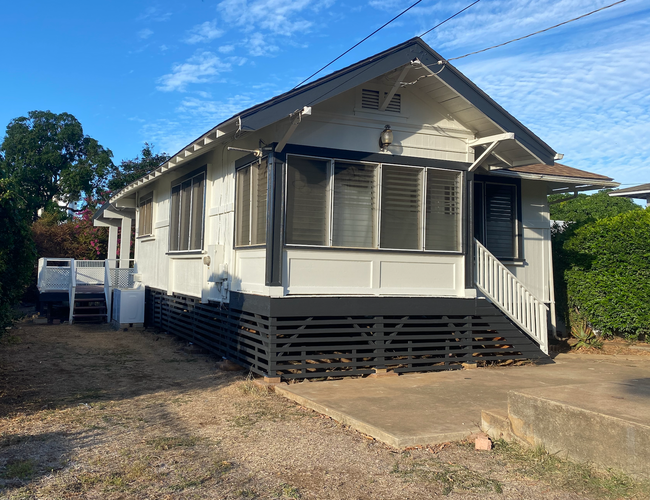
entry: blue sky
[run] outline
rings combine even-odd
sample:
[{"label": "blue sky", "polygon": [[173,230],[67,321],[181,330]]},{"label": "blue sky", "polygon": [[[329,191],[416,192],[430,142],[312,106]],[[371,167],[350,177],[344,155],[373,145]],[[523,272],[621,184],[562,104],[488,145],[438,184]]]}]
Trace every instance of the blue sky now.
[{"label": "blue sky", "polygon": [[[72,113],[81,121],[85,132],[113,151],[115,162],[135,157],[145,141],[155,144],[157,150],[173,153],[221,121],[243,109],[288,90],[416,0],[227,0],[82,2],[69,0],[60,1],[5,2],[0,23],[0,125],[4,128],[11,119],[37,109]],[[650,1],[628,0],[622,4],[566,26],[508,46],[453,62],[462,72],[557,151],[566,154],[562,163],[611,176],[626,186],[650,181]],[[533,32],[608,4],[614,0],[485,0],[423,38],[447,59]],[[467,5],[470,0],[426,0],[319,75],[338,69],[418,35]]]}]

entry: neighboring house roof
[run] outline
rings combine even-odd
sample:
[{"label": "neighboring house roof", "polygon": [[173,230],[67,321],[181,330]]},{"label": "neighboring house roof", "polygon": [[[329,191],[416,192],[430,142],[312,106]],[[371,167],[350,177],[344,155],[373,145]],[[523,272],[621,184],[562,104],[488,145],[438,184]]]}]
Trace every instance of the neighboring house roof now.
[{"label": "neighboring house roof", "polygon": [[616,196],[632,198],[641,199],[645,199],[646,201],[650,201],[650,183],[640,185],[614,191],[610,193],[610,196]]},{"label": "neighboring house roof", "polygon": [[504,133],[514,133],[513,145],[502,148],[502,152],[511,152],[518,148],[519,157],[516,163],[527,163],[532,160],[552,165],[557,153],[480,89],[459,71],[419,38],[414,38],[408,41],[307,84],[240,112],[215,127],[181,150],[166,163],[150,174],[131,184],[113,196],[110,201],[115,201],[134,189],[148,182],[207,150],[208,143],[214,146],[219,138],[230,134],[258,130],[287,117],[292,113],[305,107],[315,105],[387,73],[412,64],[412,71],[426,71],[421,77],[431,76],[435,70],[435,77],[424,85],[415,85],[410,88],[421,87],[422,94],[435,98],[442,108],[476,133],[477,139]]}]

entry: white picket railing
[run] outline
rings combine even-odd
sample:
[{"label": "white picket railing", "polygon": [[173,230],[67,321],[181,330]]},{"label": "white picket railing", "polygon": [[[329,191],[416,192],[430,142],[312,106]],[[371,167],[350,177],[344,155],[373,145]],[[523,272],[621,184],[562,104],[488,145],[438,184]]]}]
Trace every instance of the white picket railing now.
[{"label": "white picket railing", "polygon": [[531,294],[521,282],[491,253],[479,242],[475,238],[475,282],[478,289],[526,333],[538,343],[543,351],[548,355],[548,344],[547,327],[548,309],[546,305]]}]

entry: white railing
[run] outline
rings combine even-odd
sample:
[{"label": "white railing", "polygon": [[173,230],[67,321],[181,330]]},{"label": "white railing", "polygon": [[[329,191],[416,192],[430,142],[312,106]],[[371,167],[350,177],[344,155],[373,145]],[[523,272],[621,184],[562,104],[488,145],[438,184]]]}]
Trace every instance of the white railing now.
[{"label": "white railing", "polygon": [[71,268],[73,259],[59,258],[40,258],[38,265],[38,286],[39,290],[44,291],[68,290],[71,277]]},{"label": "white railing", "polygon": [[479,242],[475,238],[475,282],[478,289],[526,333],[538,343],[543,351],[548,355],[547,321],[548,315],[548,307],[530,293],[526,288],[504,265]]},{"label": "white railing", "polygon": [[38,275],[37,284],[39,291],[70,291],[72,287],[88,285],[103,286],[110,281],[109,286],[120,288],[134,288],[135,284],[134,277],[134,260],[129,260],[129,267],[120,267],[120,260],[112,259],[94,261],[80,260],[65,258],[40,258],[38,265]]}]

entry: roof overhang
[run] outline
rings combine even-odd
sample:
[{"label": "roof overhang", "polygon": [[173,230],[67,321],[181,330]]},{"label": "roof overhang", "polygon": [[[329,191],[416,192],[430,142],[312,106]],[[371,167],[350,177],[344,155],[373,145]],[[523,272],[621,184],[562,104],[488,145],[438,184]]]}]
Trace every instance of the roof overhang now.
[{"label": "roof overhang", "polygon": [[623,197],[635,199],[643,199],[650,203],[650,185],[646,185],[638,186],[621,190],[611,192],[608,196],[617,197]]},{"label": "roof overhang", "polygon": [[167,162],[149,174],[134,182],[112,196],[110,201],[115,202],[183,165],[188,161],[208,151],[227,138],[239,138],[243,133],[256,131],[295,114],[297,110],[306,109],[390,72],[396,72],[398,81],[406,78],[412,72],[414,81],[400,82],[401,86],[413,85],[418,92],[436,96],[442,107],[451,115],[460,117],[460,121],[473,131],[476,139],[502,134],[511,134],[511,138],[499,142],[486,160],[488,165],[515,166],[524,164],[541,163],[552,165],[557,153],[481,90],[458,70],[419,38],[414,38],[378,54],[245,110],[218,125],[178,152]]},{"label": "roof overhang", "polygon": [[490,175],[524,179],[528,180],[543,181],[547,183],[547,187],[549,194],[560,194],[566,192],[577,192],[598,190],[617,187],[621,184],[611,180],[605,180],[575,177],[568,177],[555,175],[514,172],[503,169],[489,171]]}]

